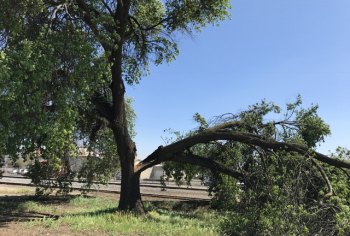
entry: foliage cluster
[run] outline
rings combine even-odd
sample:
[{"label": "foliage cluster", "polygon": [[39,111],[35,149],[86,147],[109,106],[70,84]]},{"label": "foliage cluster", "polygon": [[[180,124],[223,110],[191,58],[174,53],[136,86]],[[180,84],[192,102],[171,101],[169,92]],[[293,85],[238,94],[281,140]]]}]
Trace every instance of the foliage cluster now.
[{"label": "foliage cluster", "polygon": [[[1,142],[0,153],[9,155],[14,162],[20,158],[33,160],[35,164],[31,166],[30,173],[34,184],[43,186],[45,188],[62,187],[67,191],[77,173],[71,172],[68,159],[77,157],[79,153],[79,147],[84,144],[88,148],[90,157],[85,165],[93,168],[88,171],[84,168],[79,176],[90,184],[92,180],[91,173],[99,169],[99,177],[110,178],[111,172],[115,172],[118,167],[116,148],[112,134],[105,130],[93,133],[94,127],[101,124],[96,119],[97,112],[92,104],[98,93],[106,93],[103,89],[107,82],[103,78],[107,75],[105,55],[98,56],[97,49],[92,47],[91,39],[86,33],[75,30],[68,24],[61,30],[40,31],[35,34],[29,31],[32,41],[28,35],[14,44],[10,44],[0,52],[0,68],[2,72],[0,76],[0,114],[0,138]],[[128,116],[132,136],[135,114],[131,107],[132,100],[128,98]],[[108,163],[112,158],[114,165]],[[70,32],[62,34],[62,30]],[[58,177],[57,181],[50,178]],[[111,97],[107,92],[106,96]]]},{"label": "foliage cluster", "polygon": [[[226,166],[245,174],[242,179],[235,179],[221,174],[214,169],[210,171],[182,164],[172,163],[165,165],[165,172],[168,177],[172,177],[180,183],[184,178],[187,182],[196,175],[202,177],[214,195],[211,205],[215,208],[229,213],[221,223],[222,234],[230,235],[343,235],[348,232],[349,212],[349,175],[345,170],[325,165],[313,159],[312,155],[306,156],[284,150],[273,151],[254,146],[231,141],[219,141],[208,144],[200,144],[187,151],[208,158],[212,158]],[[307,109],[302,108],[301,98],[299,96],[296,102],[288,104],[284,114],[279,106],[263,101],[236,115],[226,114],[208,122],[197,113],[194,118],[199,124],[199,128],[184,136],[190,136],[203,130],[210,128],[213,123],[233,122],[235,131],[253,133],[267,139],[308,145],[311,150],[330,133],[329,128],[317,114],[317,105]],[[349,159],[349,152],[345,149],[338,149],[338,153],[334,154],[334,158]],[[177,138],[183,138],[177,132]],[[282,115],[282,119],[277,118]]]}]

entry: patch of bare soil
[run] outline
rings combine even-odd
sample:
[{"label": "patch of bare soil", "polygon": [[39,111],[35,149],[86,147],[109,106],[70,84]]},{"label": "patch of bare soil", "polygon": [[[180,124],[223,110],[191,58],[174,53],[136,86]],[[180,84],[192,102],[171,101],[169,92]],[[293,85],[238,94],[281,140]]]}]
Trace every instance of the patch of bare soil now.
[{"label": "patch of bare soil", "polygon": [[5,227],[0,228],[0,236],[97,236],[95,235],[101,236],[105,236],[110,235],[103,232],[94,231],[88,232],[71,232],[69,228],[69,227],[60,226],[60,227],[56,229],[48,228],[37,226],[33,227],[29,227],[22,223],[16,223],[12,222]]},{"label": "patch of bare soil", "polygon": [[[111,235],[104,232],[97,231],[83,232],[71,232],[69,228],[69,227],[60,226],[60,227],[56,229],[37,226],[33,227],[29,227],[26,225],[22,223],[18,222],[12,222],[4,227],[0,227],[0,236],[96,236],[96,235],[100,236],[104,236]],[[118,234],[114,234],[112,235],[118,236]]]}]

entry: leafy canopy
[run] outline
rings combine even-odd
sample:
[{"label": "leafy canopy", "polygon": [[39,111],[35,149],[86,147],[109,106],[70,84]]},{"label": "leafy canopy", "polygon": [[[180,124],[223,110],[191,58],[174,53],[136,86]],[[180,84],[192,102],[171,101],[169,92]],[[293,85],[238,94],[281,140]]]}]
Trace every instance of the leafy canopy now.
[{"label": "leafy canopy", "polygon": [[[137,84],[143,76],[147,74],[150,63],[159,64],[174,60],[179,53],[175,39],[179,33],[195,33],[208,24],[214,24],[228,17],[228,11],[230,4],[228,0],[174,0],[170,1],[152,0],[143,0],[131,1],[126,23],[120,20],[122,1],[100,0],[81,1],[31,0],[16,1],[10,0],[0,0],[1,9],[0,16],[0,98],[0,154],[9,154],[14,160],[20,157],[38,160],[38,156],[47,160],[53,171],[59,171],[66,168],[64,159],[77,155],[77,144],[79,140],[94,153],[103,153],[108,162],[117,162],[116,147],[112,132],[108,131],[108,123],[105,118],[110,116],[109,111],[112,104],[111,77],[111,64],[120,59],[122,67],[122,79],[129,84]],[[134,135],[133,122],[135,115],[130,106],[131,102],[127,101],[127,114],[130,133]],[[122,42],[119,32],[125,26]],[[116,51],[121,48],[122,52],[119,59]],[[84,176],[91,175],[84,169]],[[71,176],[68,169],[66,175]]]}]

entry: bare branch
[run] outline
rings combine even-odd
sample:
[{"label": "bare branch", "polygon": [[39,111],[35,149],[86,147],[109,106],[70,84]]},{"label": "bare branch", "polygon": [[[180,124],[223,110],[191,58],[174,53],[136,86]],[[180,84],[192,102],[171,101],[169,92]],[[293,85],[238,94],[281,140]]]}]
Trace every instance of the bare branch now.
[{"label": "bare branch", "polygon": [[57,16],[58,11],[62,9],[66,9],[67,6],[65,5],[68,3],[63,3],[65,4],[60,4],[56,6],[55,7],[52,13],[50,14],[49,19],[49,28],[53,27],[52,26],[52,24],[54,20]]},{"label": "bare branch", "polygon": [[166,22],[172,19],[171,17],[164,18],[160,20],[160,21],[155,24],[151,26],[145,27],[140,24],[135,17],[131,16],[128,17],[131,17],[135,22],[135,23],[137,22],[138,27],[143,31],[150,31],[161,25],[162,25]]},{"label": "bare branch", "polygon": [[114,14],[112,10],[109,6],[104,0],[100,0],[107,10],[111,15],[112,17],[113,15]]},{"label": "bare branch", "polygon": [[350,181],[350,175],[347,171],[342,168],[339,168],[347,177]]},{"label": "bare branch", "polygon": [[226,129],[237,127],[241,127],[243,125],[242,122],[238,121],[229,121],[231,122],[227,122],[220,124],[217,125],[207,129],[206,132],[215,131],[224,131]]},{"label": "bare branch", "polygon": [[182,154],[178,155],[174,154],[173,158],[169,160],[172,161],[180,163],[185,163],[202,167],[228,175],[239,180],[242,180],[246,174],[242,174],[242,173],[227,167],[209,158],[203,157],[197,155],[191,154],[185,155],[187,154]]},{"label": "bare branch", "polygon": [[317,161],[315,161],[312,157],[311,160],[314,165],[315,165],[320,172],[322,177],[325,181],[327,185],[328,189],[328,193],[325,194],[324,197],[327,198],[332,196],[336,194],[335,193],[333,189],[332,185],[327,175],[321,165],[318,164]]},{"label": "bare branch", "polygon": [[[83,14],[83,19],[85,22],[91,29],[94,34],[99,40],[103,48],[107,51],[113,51],[114,47],[113,43],[111,43],[109,39],[104,35],[98,27],[93,21],[94,18],[91,13],[93,11],[94,15],[98,16],[101,14],[95,9],[91,8],[82,0],[76,0],[78,7],[82,10]],[[107,31],[111,32],[111,30],[109,27],[105,27]]]}]

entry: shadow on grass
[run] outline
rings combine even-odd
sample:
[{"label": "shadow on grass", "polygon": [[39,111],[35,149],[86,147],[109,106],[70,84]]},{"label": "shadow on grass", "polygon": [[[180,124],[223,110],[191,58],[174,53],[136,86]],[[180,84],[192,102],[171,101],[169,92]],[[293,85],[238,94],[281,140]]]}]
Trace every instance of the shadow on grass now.
[{"label": "shadow on grass", "polygon": [[[173,217],[180,217],[184,219],[199,219],[203,211],[209,210],[210,208],[210,201],[208,200],[188,200],[190,201],[170,202],[151,202],[151,208],[150,206],[148,210],[150,211],[154,210],[160,214],[161,215],[166,215],[172,218]],[[161,222],[159,221],[161,220],[154,219],[153,220]],[[196,211],[199,210],[199,212]]]},{"label": "shadow on grass", "polygon": [[[147,211],[148,210],[161,209],[165,210],[178,211],[187,211],[192,210],[190,211],[197,209],[201,207],[205,207],[209,208],[210,204],[210,200],[189,200],[187,201],[145,201],[144,203]],[[150,207],[147,206],[150,205]]]},{"label": "shadow on grass", "polygon": [[[184,214],[186,214],[182,212],[186,212],[190,211],[191,212],[196,209],[201,207],[205,207],[209,206],[209,201],[205,200],[196,201],[190,200],[188,201],[175,202],[173,201],[144,201],[145,208],[146,212],[148,212],[154,210],[174,211],[180,215]],[[113,213],[118,212],[118,208],[116,207],[112,207],[114,208],[109,208],[101,210],[90,212],[76,213],[64,215],[67,216],[96,216],[100,215]]]},{"label": "shadow on grass", "polygon": [[31,221],[37,219],[50,218],[54,219],[58,219],[60,217],[57,215],[49,214],[30,211],[26,211],[22,208],[23,204],[29,201],[35,202],[39,203],[43,205],[68,203],[71,200],[78,196],[47,196],[43,197],[29,196],[0,196],[0,228],[5,227],[8,223],[15,222],[24,222]]},{"label": "shadow on grass", "polygon": [[[41,205],[55,205],[66,204],[80,195],[69,195],[67,196],[47,196],[43,197],[29,196],[0,196],[0,228],[6,227],[6,225],[12,222],[28,222],[33,220],[37,220],[50,218],[56,220],[64,216],[78,217],[79,216],[88,216],[92,217],[117,212],[117,208],[110,208],[89,212],[77,213],[61,215],[57,215],[39,212],[24,210],[22,205],[29,201],[38,203]],[[209,202],[207,201],[183,201],[179,202],[157,201],[149,202],[145,201],[145,205],[147,211],[154,209],[169,211],[174,211],[177,215],[181,215],[182,217],[191,218],[195,216],[187,216],[183,213],[199,208],[208,206]]]}]

